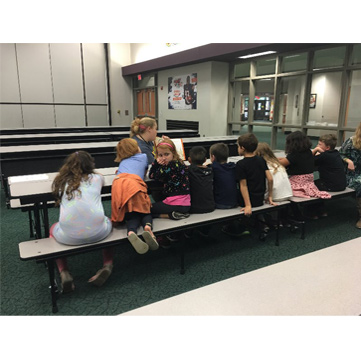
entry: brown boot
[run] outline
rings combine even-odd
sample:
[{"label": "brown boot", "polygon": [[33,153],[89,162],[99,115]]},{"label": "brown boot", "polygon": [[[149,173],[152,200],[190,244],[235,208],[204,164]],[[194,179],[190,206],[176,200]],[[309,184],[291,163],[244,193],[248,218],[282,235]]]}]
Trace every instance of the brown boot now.
[{"label": "brown boot", "polygon": [[361,229],[361,198],[356,198],[358,211],[359,215],[359,219],[356,224],[356,227],[360,229]]}]

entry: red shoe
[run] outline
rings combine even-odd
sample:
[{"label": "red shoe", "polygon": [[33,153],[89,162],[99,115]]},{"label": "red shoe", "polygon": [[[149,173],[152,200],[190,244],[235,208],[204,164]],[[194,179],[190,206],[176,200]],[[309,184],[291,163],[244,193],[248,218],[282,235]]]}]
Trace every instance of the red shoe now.
[{"label": "red shoe", "polygon": [[164,236],[159,236],[161,237],[157,237],[156,239],[160,247],[164,248],[165,249],[169,249],[171,247],[171,243],[169,239],[168,239]]}]

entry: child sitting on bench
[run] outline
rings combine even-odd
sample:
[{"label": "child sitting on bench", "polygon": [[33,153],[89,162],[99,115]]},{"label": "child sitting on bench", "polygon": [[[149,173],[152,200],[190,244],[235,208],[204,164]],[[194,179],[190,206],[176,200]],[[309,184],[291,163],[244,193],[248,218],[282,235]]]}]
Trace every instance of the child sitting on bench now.
[{"label": "child sitting on bench", "polygon": [[[59,222],[53,224],[50,230],[50,237],[63,244],[68,245],[79,245],[92,243],[100,241],[106,238],[112,230],[112,225],[110,219],[105,216],[101,200],[101,189],[104,184],[103,176],[95,173],[94,159],[86,151],[78,151],[68,156],[53,182],[52,187],[53,194],[56,202],[56,206],[60,206],[60,213]],[[108,278],[112,271],[113,263],[113,248],[103,249],[103,267],[88,281],[100,287]],[[66,258],[60,258],[55,261],[61,276],[62,289],[64,293],[71,292],[75,288],[72,277],[69,272]]]},{"label": "child sitting on bench", "polygon": [[[338,150],[335,149],[338,140],[334,134],[325,134],[320,137],[317,146],[312,150],[313,156],[314,154],[315,165],[319,173],[319,179],[315,180],[315,184],[319,190],[331,192],[343,191],[346,187],[346,176],[344,168],[344,163]],[[322,203],[308,205],[312,213],[311,215],[312,219],[318,219],[319,216],[323,217],[327,216],[324,203]]]},{"label": "child sitting on bench", "polygon": [[[236,163],[236,178],[239,183],[241,198],[241,212],[244,212],[245,217],[250,217],[252,214],[252,208],[264,205],[266,188],[266,179],[268,184],[268,196],[266,200],[270,205],[276,205],[273,201],[272,191],[273,187],[273,178],[264,159],[256,154],[256,150],[258,145],[258,140],[253,133],[247,133],[239,137],[237,141],[238,147],[238,155],[245,157]],[[236,230],[241,234],[237,236],[244,234],[249,233],[246,229],[244,224]],[[222,231],[231,235],[235,231],[225,226]],[[243,222],[246,223],[243,217]]]},{"label": "child sitting on bench", "polygon": [[218,209],[230,209],[238,206],[240,201],[240,194],[237,187],[236,175],[235,168],[236,164],[232,162],[228,163],[229,149],[227,145],[223,143],[215,143],[210,148],[210,159],[212,163],[210,166],[213,171],[214,179],[213,183],[215,206]]},{"label": "child sitting on bench", "polygon": [[[169,218],[175,220],[183,219],[189,217],[189,213],[191,205],[190,187],[187,167],[180,158],[175,145],[170,139],[164,139],[156,145],[156,159],[153,163],[148,174],[150,179],[158,180],[163,183],[163,193],[164,200],[156,202],[152,204],[151,212],[153,217]],[[170,242],[164,237],[157,238],[159,244],[164,248],[170,248]]]},{"label": "child sitting on bench", "polygon": [[346,176],[344,167],[344,163],[338,150],[335,149],[338,140],[334,134],[325,134],[320,137],[317,146],[312,151],[314,156],[315,164],[318,170],[320,178],[315,181],[315,185],[321,190],[334,192],[335,191],[343,191],[346,187]]}]

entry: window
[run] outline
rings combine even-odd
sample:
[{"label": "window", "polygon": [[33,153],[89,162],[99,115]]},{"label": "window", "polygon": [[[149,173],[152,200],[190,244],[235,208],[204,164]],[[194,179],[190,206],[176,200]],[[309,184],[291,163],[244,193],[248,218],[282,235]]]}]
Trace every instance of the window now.
[{"label": "window", "polygon": [[243,63],[237,64],[235,65],[234,76],[236,78],[249,77],[250,75],[250,62],[246,62],[248,63]]},{"label": "window", "polygon": [[273,122],[274,102],[274,78],[268,79],[259,80],[255,81],[255,89],[254,110],[254,121]]},{"label": "window", "polygon": [[253,128],[253,132],[254,134],[257,138],[259,142],[265,142],[269,144],[269,146],[271,142],[271,138],[272,128],[268,126],[254,126]]},{"label": "window", "polygon": [[336,67],[343,66],[344,64],[345,54],[346,48],[347,47],[343,46],[341,47],[326,49],[315,51],[313,68],[318,69],[330,67]]},{"label": "window", "polygon": [[308,125],[315,126],[322,126],[337,127],[339,115],[341,94],[341,82],[342,72],[328,72],[330,73],[314,74],[312,78],[311,95],[309,108]]},{"label": "window", "polygon": [[355,129],[361,121],[361,44],[348,44],[324,44],[318,47],[311,47],[301,52],[275,54],[270,56],[250,59],[248,63],[234,64],[233,94],[229,112],[232,113],[228,128],[230,134],[244,132],[249,130],[257,135],[259,139],[270,143],[272,148],[284,150],[286,136],[292,131],[301,130],[309,136],[315,146],[320,135],[327,133],[335,133],[338,139],[352,135]]},{"label": "window", "polygon": [[292,131],[295,131],[295,129],[287,128],[281,127],[283,128],[277,128],[276,137],[276,143],[275,147],[277,150],[281,150],[283,151],[285,150],[286,138],[288,134]]},{"label": "window", "polygon": [[276,58],[271,58],[273,59],[268,59],[258,60],[256,63],[256,72],[257,76],[272,74],[276,73],[275,72]]},{"label": "window", "polygon": [[244,81],[240,82],[235,82],[234,89],[234,99],[233,118],[233,122],[239,122],[237,121],[247,122],[248,120],[249,98],[249,81]]},{"label": "window", "polygon": [[361,44],[358,44],[353,46],[353,51],[351,64],[353,65],[357,64],[361,64]]},{"label": "window", "polygon": [[345,127],[357,127],[361,120],[361,104],[360,100],[361,96],[361,70],[357,70],[352,72],[351,86],[350,86],[348,95],[346,111]]},{"label": "window", "polygon": [[287,124],[300,125],[302,119],[304,104],[304,97],[306,80],[306,76],[293,76],[291,77],[285,77],[281,78],[280,83],[280,95],[278,99],[279,110],[278,113],[277,123],[282,124]]},{"label": "window", "polygon": [[307,69],[307,53],[300,53],[302,54],[298,54],[286,56],[282,58],[281,72],[291,72],[305,70]]}]

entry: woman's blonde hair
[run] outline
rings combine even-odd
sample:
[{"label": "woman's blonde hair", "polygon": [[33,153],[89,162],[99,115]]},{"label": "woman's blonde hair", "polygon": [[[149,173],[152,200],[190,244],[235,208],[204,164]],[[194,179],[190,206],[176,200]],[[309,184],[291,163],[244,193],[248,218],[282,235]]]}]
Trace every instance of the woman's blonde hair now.
[{"label": "woman's blonde hair", "polygon": [[161,142],[160,140],[156,146],[156,155],[158,152],[158,148],[169,149],[173,155],[173,160],[183,162],[180,157],[176,149],[175,145],[172,140],[168,139],[162,139]]},{"label": "woman's blonde hair", "polygon": [[144,133],[148,127],[153,128],[155,127],[157,123],[156,123],[155,119],[148,117],[145,117],[141,118],[136,118],[132,121],[131,126],[130,133],[130,137],[136,136],[136,135]]},{"label": "woman's blonde hair", "polygon": [[282,166],[278,159],[277,158],[274,154],[272,150],[267,143],[263,142],[259,142],[256,151],[256,155],[263,157],[263,158],[267,163],[268,164],[272,166],[274,170],[274,172],[277,172],[278,168]]},{"label": "woman's blonde hair", "polygon": [[352,139],[353,145],[356,149],[361,150],[361,121],[357,128],[355,132],[355,137],[354,135]]},{"label": "woman's blonde hair", "polygon": [[124,138],[118,142],[116,149],[117,153],[117,158],[116,156],[115,162],[119,162],[136,154],[139,152],[139,147],[137,141],[131,138]]}]

